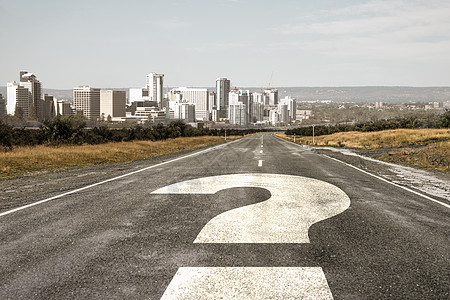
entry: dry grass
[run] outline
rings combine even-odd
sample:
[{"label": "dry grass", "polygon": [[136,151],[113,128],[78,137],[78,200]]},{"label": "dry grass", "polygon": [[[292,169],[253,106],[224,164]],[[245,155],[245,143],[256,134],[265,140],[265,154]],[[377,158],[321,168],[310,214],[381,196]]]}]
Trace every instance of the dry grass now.
[{"label": "dry grass", "polygon": [[[431,143],[441,142],[450,140],[450,132],[446,129],[396,129],[394,130],[388,130],[373,132],[343,132],[315,137],[315,141],[314,145],[323,146],[330,146],[354,148],[375,149],[406,147],[414,145],[427,145]],[[312,138],[303,136],[301,137],[296,137],[296,142],[303,144],[313,145]],[[279,134],[278,137],[293,141],[293,136],[287,136],[283,134]]]},{"label": "dry grass", "polygon": [[391,152],[378,158],[381,160],[394,163],[423,168],[437,170],[445,172],[450,172],[450,140],[445,142],[436,143],[417,149],[413,149],[409,148],[394,152]]},{"label": "dry grass", "polygon": [[[5,178],[18,176],[31,173],[55,171],[70,168],[109,163],[118,163],[154,157],[177,152],[191,150],[223,143],[225,139],[222,137],[203,136],[205,137],[191,137],[171,139],[163,141],[142,141],[111,143],[96,145],[91,145],[73,146],[67,145],[59,147],[45,146],[23,147],[17,147],[13,151],[0,153],[0,178]],[[226,137],[231,140],[241,137]]]},{"label": "dry grass", "polygon": [[[446,172],[450,172],[450,133],[448,129],[397,129],[374,132],[344,132],[315,137],[315,144],[312,143],[312,137],[296,137],[296,142],[302,144],[322,146],[330,146],[351,148],[372,149],[389,149],[389,153],[377,159],[410,166],[437,170]],[[293,136],[287,136],[283,134],[277,134],[278,136],[287,140],[293,141]],[[392,151],[392,148],[400,148],[397,150]]]}]

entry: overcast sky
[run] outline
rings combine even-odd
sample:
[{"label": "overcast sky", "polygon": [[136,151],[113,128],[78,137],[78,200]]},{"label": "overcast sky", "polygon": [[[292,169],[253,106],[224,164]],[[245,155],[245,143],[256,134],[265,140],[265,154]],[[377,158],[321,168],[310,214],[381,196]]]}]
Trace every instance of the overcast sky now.
[{"label": "overcast sky", "polygon": [[280,0],[275,1],[257,0],[132,0],[124,1],[106,0],[72,1],[52,0],[14,1],[0,0],[0,85],[5,86],[7,81],[18,80],[19,70],[34,72],[47,88],[70,88],[83,84],[95,87],[142,87],[147,73],[154,72],[165,74],[165,84],[172,86],[214,86],[216,77],[228,77],[234,86],[262,87],[270,84],[275,87],[301,86],[450,86],[450,0]]}]

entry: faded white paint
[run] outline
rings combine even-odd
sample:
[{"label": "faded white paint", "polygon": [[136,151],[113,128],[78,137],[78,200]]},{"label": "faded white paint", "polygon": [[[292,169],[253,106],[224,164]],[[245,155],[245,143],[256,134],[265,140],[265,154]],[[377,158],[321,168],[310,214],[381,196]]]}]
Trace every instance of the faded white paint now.
[{"label": "faded white paint", "polygon": [[259,160],[258,163],[258,167],[262,167],[262,160]]},{"label": "faded white paint", "polygon": [[194,299],[269,299],[309,299],[313,300],[322,299],[333,299],[332,295],[321,267],[218,267],[214,268],[210,267],[181,267],[177,272],[162,297],[161,300]]},{"label": "faded white paint", "polygon": [[195,239],[194,243],[309,243],[308,230],[312,224],[339,214],[348,208],[350,204],[350,199],[344,192],[335,186],[320,180],[297,176],[277,174],[236,174],[206,177],[173,184],[156,190],[152,194],[213,194],[221,190],[240,187],[254,187],[268,189],[272,196],[267,200],[259,203],[238,208],[225,212],[215,217],[207,223]]}]

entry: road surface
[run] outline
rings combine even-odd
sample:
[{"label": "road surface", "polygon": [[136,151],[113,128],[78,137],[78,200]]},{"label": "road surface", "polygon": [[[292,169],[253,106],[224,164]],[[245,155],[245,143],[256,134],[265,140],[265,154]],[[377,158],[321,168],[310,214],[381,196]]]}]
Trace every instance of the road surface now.
[{"label": "road surface", "polygon": [[[107,175],[108,179],[98,178],[73,188],[37,193],[35,198],[0,210],[0,299],[194,299],[223,296],[243,299],[288,298],[359,299],[448,299],[450,277],[449,206],[444,198],[436,202],[372,176],[335,160],[267,134],[259,134],[160,163],[144,160],[140,168]],[[38,203],[24,208],[19,205]],[[74,185],[79,177],[72,177]]]}]

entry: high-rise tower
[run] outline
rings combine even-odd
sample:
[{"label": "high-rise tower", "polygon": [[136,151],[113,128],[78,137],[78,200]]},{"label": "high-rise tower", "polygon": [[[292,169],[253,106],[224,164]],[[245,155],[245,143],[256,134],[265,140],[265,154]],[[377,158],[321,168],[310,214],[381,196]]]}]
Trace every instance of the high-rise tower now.
[{"label": "high-rise tower", "polygon": [[75,106],[77,113],[83,114],[87,119],[91,120],[95,120],[100,117],[100,89],[96,88],[92,88],[88,86],[73,87],[73,105]]},{"label": "high-rise tower", "polygon": [[151,101],[155,101],[157,102],[159,107],[161,108],[165,107],[163,91],[164,81],[164,74],[161,74],[151,73],[147,75],[147,84],[146,86],[149,92],[149,96]]},{"label": "high-rise tower", "polygon": [[35,74],[24,71],[20,71],[20,85],[28,89],[31,97],[31,101],[28,115],[33,118],[40,119],[43,114],[43,109],[41,101],[41,96],[42,84],[37,78]]},{"label": "high-rise tower", "polygon": [[216,93],[217,109],[220,110],[220,117],[223,117],[222,118],[227,116],[227,109],[229,105],[229,100],[228,96],[230,91],[230,82],[231,81],[226,78],[218,78],[216,81]]}]

